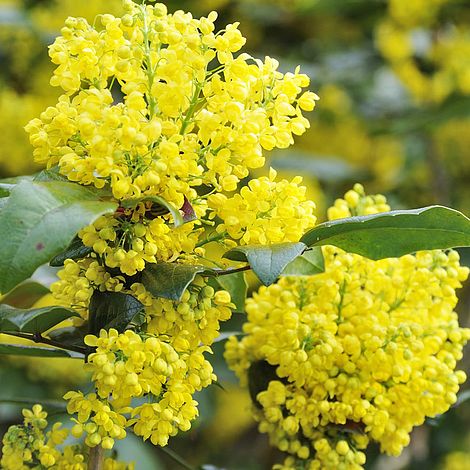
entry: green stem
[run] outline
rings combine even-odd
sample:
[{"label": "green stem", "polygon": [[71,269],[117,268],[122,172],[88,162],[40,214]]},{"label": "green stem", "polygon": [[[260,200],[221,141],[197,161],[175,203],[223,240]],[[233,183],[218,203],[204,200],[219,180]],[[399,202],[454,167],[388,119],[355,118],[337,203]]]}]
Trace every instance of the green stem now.
[{"label": "green stem", "polygon": [[46,344],[54,347],[79,353],[86,355],[87,351],[86,349],[78,346],[65,345],[61,343],[48,338],[44,337],[39,333],[35,334],[31,334],[18,332],[11,332],[5,331],[7,332],[1,332],[8,335],[25,339],[38,343]]},{"label": "green stem", "polygon": [[145,3],[141,7],[143,22],[143,27],[144,45],[145,49],[144,50],[145,58],[146,72],[148,84],[148,93],[149,115],[149,120],[155,115],[156,101],[152,95],[152,91],[154,79],[154,72],[153,65],[151,59],[151,51],[150,46],[148,20],[146,8]]},{"label": "green stem", "polygon": [[187,470],[197,470],[192,466],[181,457],[175,452],[169,448],[165,447],[159,447],[159,449],[180,465]]},{"label": "green stem", "polygon": [[104,467],[104,449],[99,445],[91,448],[90,449],[89,455],[88,470],[102,470]]},{"label": "green stem", "polygon": [[216,276],[229,275],[234,273],[246,271],[251,269],[251,266],[247,265],[239,268],[231,268],[224,270],[214,270]]},{"label": "green stem", "polygon": [[191,101],[183,121],[181,126],[180,133],[182,135],[185,133],[186,129],[190,122],[191,118],[192,118],[197,105],[198,105],[199,99],[199,95],[202,89],[203,84],[201,83],[197,83],[195,89],[194,93],[191,99]]},{"label": "green stem", "polygon": [[200,247],[212,242],[220,240],[226,237],[227,233],[225,232],[221,233],[218,233],[208,237],[204,240],[201,241],[196,244],[196,247]]}]

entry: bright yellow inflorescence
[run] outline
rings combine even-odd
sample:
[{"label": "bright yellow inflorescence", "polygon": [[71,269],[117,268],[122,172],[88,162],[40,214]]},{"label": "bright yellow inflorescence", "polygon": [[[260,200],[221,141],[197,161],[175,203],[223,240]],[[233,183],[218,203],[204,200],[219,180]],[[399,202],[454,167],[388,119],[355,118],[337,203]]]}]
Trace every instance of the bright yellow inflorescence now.
[{"label": "bright yellow inflorescence", "polygon": [[293,135],[301,135],[309,125],[301,111],[314,109],[316,95],[301,90],[309,84],[308,77],[298,72],[283,74],[277,71],[278,63],[273,59],[257,60],[244,53],[234,57],[246,42],[234,23],[221,32],[214,33],[215,12],[198,20],[180,11],[168,15],[164,5],[144,6],[125,1],[126,13],[122,18],[104,14],[99,18],[100,27],[96,30],[83,19],[69,18],[62,32],[50,49],[50,56],[57,67],[51,82],[65,91],[56,106],[49,108],[27,126],[36,161],[52,166],[58,164],[62,173],[72,180],[99,188],[109,183],[116,199],[158,194],[181,208],[185,196],[192,201],[196,195],[194,187],[209,184],[228,191],[235,190],[240,179],[246,177],[250,168],[260,168],[264,162],[262,149],[285,148],[293,143]]},{"label": "bright yellow inflorescence", "polygon": [[[465,343],[470,337],[470,329],[459,328],[457,315],[453,310],[457,302],[455,291],[468,276],[468,269],[460,266],[456,251],[433,251],[378,261],[374,261],[331,247],[324,247],[326,272],[312,277],[283,278],[275,285],[261,288],[246,304],[248,320],[244,327],[245,337],[239,340],[233,337],[228,341],[225,357],[244,385],[248,385],[255,403],[254,412],[260,431],[269,434],[272,444],[290,454],[285,463],[275,469],[294,469],[302,461],[307,469],[360,469],[366,460],[363,451],[370,441],[379,442],[381,451],[397,456],[408,443],[412,428],[423,423],[425,419],[445,412],[455,401],[459,385],[465,381],[465,373],[455,369]],[[366,196],[362,187],[357,185],[329,209],[329,219],[380,212],[389,209],[383,196]]]},{"label": "bright yellow inflorescence", "polygon": [[[61,428],[61,423],[55,423],[47,433],[44,429],[48,426],[47,415],[40,405],[34,405],[32,410],[23,409],[24,424],[11,426],[3,438],[1,469],[6,470],[49,469],[54,470],[87,470],[88,449],[80,445],[63,445],[69,434],[69,430]],[[102,467],[106,470],[133,470],[135,465],[122,463],[110,458],[106,458]]]},{"label": "bright yellow inflorescence", "polygon": [[[198,411],[193,394],[216,380],[210,364],[204,356],[219,333],[219,322],[229,319],[234,306],[228,292],[212,288],[205,277],[196,276],[178,302],[151,295],[140,280],[146,267],[160,263],[198,264],[207,262],[204,245],[216,240],[224,245],[294,241],[315,224],[314,204],[307,201],[300,178],[276,181],[275,170],[243,187],[239,196],[233,194],[252,170],[264,166],[263,150],[288,147],[310,125],[301,112],[313,110],[317,96],[306,90],[310,79],[298,71],[282,74],[275,59],[258,60],[240,51],[245,42],[236,24],[227,25],[221,32],[214,31],[215,12],[199,20],[180,10],[170,15],[163,4],[145,5],[125,0],[123,16],[99,15],[92,27],[84,18],[70,18],[49,51],[56,68],[50,83],[64,90],[55,107],[50,107],[27,125],[36,161],[53,169],[71,181],[94,187],[105,197],[119,202],[116,213],[104,215],[77,234],[90,252],[78,260],[67,259],[51,289],[59,304],[75,308],[82,317],[73,321],[79,325],[89,320],[90,301],[95,292],[129,294],[142,303],[141,322],[125,332],[112,329],[85,338],[92,351],[86,367],[91,371],[95,388],[91,393],[67,392],[68,411],[76,416],[73,436],[85,436],[86,445],[112,448],[115,440],[125,438],[127,428],[158,445],[166,445],[169,437],[189,428]],[[185,223],[177,218],[178,209]]]},{"label": "bright yellow inflorescence", "polygon": [[221,223],[217,224],[216,231],[221,234],[229,235],[232,241],[236,241],[240,244],[268,244],[299,240],[304,233],[315,224],[316,218],[313,214],[316,205],[311,201],[305,200],[306,187],[298,185],[302,181],[301,177],[296,177],[290,182],[283,180],[276,182],[276,171],[271,168],[269,176],[250,180],[247,186],[241,188],[240,192],[229,198],[220,193],[209,196],[208,203],[213,211],[212,216],[221,218]]}]

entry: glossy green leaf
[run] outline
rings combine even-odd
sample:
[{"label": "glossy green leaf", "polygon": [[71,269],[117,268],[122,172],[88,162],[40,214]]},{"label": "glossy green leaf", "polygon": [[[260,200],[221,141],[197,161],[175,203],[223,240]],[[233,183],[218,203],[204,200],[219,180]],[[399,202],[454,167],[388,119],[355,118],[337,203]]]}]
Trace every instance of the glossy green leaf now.
[{"label": "glossy green leaf", "polygon": [[81,239],[77,235],[65,250],[60,253],[51,259],[50,263],[49,261],[50,266],[56,267],[60,267],[64,265],[65,260],[69,259],[76,260],[81,259],[85,257],[89,254],[93,252],[92,248],[84,245]]},{"label": "glossy green leaf", "polygon": [[291,243],[284,243],[269,245],[254,245],[240,246],[232,249],[225,253],[224,257],[231,260],[243,262],[244,261],[248,262],[253,271],[264,285],[269,285],[275,282],[286,266],[302,253],[306,248],[306,244],[299,242],[293,242]]},{"label": "glossy green leaf", "polygon": [[324,272],[325,267],[324,263],[324,259],[321,247],[314,247],[296,258],[288,264],[281,274],[283,276],[308,276],[318,274]]},{"label": "glossy green leaf", "polygon": [[279,381],[284,383],[288,382],[285,378],[281,379],[276,372],[276,366],[270,364],[264,360],[253,361],[248,370],[248,388],[251,399],[253,403],[256,407],[261,409],[262,407],[257,398],[257,395],[261,392],[267,390],[270,382],[273,381]]},{"label": "glossy green leaf", "polygon": [[90,333],[94,334],[98,334],[101,329],[108,330],[113,328],[122,333],[136,315],[143,311],[144,307],[143,304],[131,295],[118,292],[103,292],[95,291],[91,298],[89,308],[89,325]]},{"label": "glossy green leaf", "polygon": [[42,333],[65,320],[71,317],[76,317],[80,315],[75,311],[64,307],[54,306],[40,308],[26,309],[16,308],[6,304],[0,304],[0,332]]},{"label": "glossy green leaf", "polygon": [[0,213],[0,275],[0,292],[6,293],[22,281],[30,277],[37,267],[46,263],[53,257],[65,249],[80,229],[90,224],[101,215],[114,212],[117,207],[115,202],[97,200],[93,191],[74,183],[59,182],[35,183],[24,179],[15,186]]},{"label": "glossy green leaf", "polygon": [[206,271],[206,268],[202,266],[179,264],[180,263],[159,263],[148,265],[142,273],[142,283],[149,292],[156,297],[160,297],[176,301],[180,300],[182,295],[191,282],[195,279],[196,275]]},{"label": "glossy green leaf", "polygon": [[209,281],[213,288],[221,288],[229,292],[233,303],[235,304],[235,312],[244,312],[245,301],[247,293],[247,285],[244,272],[235,272],[235,273],[219,276],[211,277]]},{"label": "glossy green leaf", "polygon": [[80,347],[85,348],[84,338],[88,332],[88,325],[84,324],[83,326],[79,327],[67,327],[54,329],[47,333],[47,337],[64,346],[65,347]]},{"label": "glossy green leaf", "polygon": [[313,228],[302,237],[301,241],[309,246],[333,245],[350,252],[359,254],[368,258],[376,260],[391,257],[396,257],[422,250],[444,249],[457,247],[470,246],[470,219],[456,210],[441,206],[432,206],[413,210],[399,210],[364,216],[360,216],[336,220],[323,223]]},{"label": "glossy green leaf", "polygon": [[28,309],[41,298],[50,292],[48,288],[42,284],[33,280],[26,280],[17,286],[7,294],[0,299],[0,303],[9,305],[18,308]]},{"label": "glossy green leaf", "polygon": [[83,355],[70,351],[60,349],[44,347],[32,346],[27,346],[12,344],[0,344],[0,354],[9,355],[33,356],[38,357],[61,357],[78,358],[83,359]]},{"label": "glossy green leaf", "polygon": [[[145,197],[129,199],[121,202],[122,207],[127,208],[135,208],[139,203],[150,202],[154,203],[155,205],[159,206],[172,215],[173,219],[174,226],[176,227],[180,226],[185,223],[185,221],[180,211],[176,208],[170,203],[163,198],[159,196],[145,196]],[[159,215],[163,215],[163,213]]]}]

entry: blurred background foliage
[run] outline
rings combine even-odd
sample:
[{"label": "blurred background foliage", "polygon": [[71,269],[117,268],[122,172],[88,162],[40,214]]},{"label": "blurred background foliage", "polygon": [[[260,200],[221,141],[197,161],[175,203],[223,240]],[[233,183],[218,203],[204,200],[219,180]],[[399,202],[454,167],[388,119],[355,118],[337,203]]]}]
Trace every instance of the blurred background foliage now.
[{"label": "blurred background foliage", "polygon": [[[165,2],[171,12],[180,8],[200,17],[215,9],[219,12],[218,26],[239,20],[241,32],[247,37],[246,50],[256,56],[268,55],[279,59],[284,72],[299,65],[312,79],[311,87],[321,98],[311,117],[311,128],[292,149],[274,152],[269,156],[270,164],[286,176],[301,174],[317,207],[320,220],[324,218],[326,208],[356,181],[363,182],[368,193],[385,193],[394,208],[409,208],[433,204],[447,204],[470,215],[470,1],[466,0],[172,0]],[[0,0],[0,178],[38,171],[23,126],[56,100],[59,92],[48,84],[53,68],[47,57],[47,46],[54,40],[67,16],[84,16],[91,24],[99,13],[120,13],[120,0]],[[191,431],[172,440],[169,451],[154,449],[131,437],[119,446],[120,460],[137,460],[137,470],[181,468],[168,453],[175,452],[196,468],[201,462],[232,470],[265,470],[281,459],[269,447],[265,436],[259,435],[250,417],[248,394],[237,387],[234,378],[223,363],[223,342],[215,344],[214,365],[222,387],[213,387],[199,395],[200,419]],[[411,469],[418,468],[452,470],[470,469],[470,406],[469,393],[462,391],[460,406],[416,429],[411,445],[399,459],[380,457],[377,449],[370,449],[367,467],[373,469]],[[60,359],[48,360],[11,357],[0,362],[0,436],[10,424],[19,421],[20,402],[42,400],[58,418],[64,413],[59,398],[68,387],[82,382],[86,376],[73,360]],[[52,272],[44,271],[35,276],[37,296],[25,298],[20,293],[7,301],[26,307],[51,300],[46,294]],[[462,324],[469,326],[470,296],[468,286],[461,294],[460,312]],[[234,313],[234,318],[223,327],[228,331],[240,330],[244,315]],[[470,253],[462,251],[464,264],[470,265]],[[467,351],[465,368],[468,375],[470,359]]]}]

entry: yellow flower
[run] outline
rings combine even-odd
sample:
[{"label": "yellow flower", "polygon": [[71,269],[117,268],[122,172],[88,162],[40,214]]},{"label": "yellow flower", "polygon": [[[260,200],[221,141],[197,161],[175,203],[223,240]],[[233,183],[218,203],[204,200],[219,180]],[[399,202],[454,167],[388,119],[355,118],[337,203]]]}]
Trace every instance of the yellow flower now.
[{"label": "yellow flower", "polygon": [[[307,461],[311,468],[361,468],[366,459],[362,451],[370,441],[378,442],[382,452],[397,456],[409,442],[409,435],[413,427],[422,424],[426,417],[444,413],[455,402],[459,386],[465,379],[465,373],[455,370],[464,345],[470,338],[470,329],[459,328],[457,315],[453,310],[457,302],[455,291],[468,276],[468,269],[460,266],[457,252],[439,250],[374,261],[331,247],[324,247],[325,273],[305,278],[283,278],[275,285],[263,287],[246,302],[248,321],[243,328],[246,335],[241,339],[229,338],[224,357],[244,385],[248,385],[255,404],[254,411],[261,432],[268,433],[273,444],[294,457],[278,468],[293,468],[296,460]],[[389,209],[384,196],[365,196],[362,186],[356,185],[343,199],[338,199],[329,211],[330,218],[369,214]]]}]

